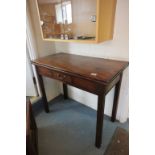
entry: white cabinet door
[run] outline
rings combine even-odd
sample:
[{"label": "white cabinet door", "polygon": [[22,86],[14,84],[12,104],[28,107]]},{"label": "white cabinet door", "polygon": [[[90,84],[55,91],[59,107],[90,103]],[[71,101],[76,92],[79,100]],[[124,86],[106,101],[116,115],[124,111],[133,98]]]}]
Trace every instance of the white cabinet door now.
[{"label": "white cabinet door", "polygon": [[31,65],[28,53],[29,53],[28,50],[27,45],[26,48],[26,96],[37,96],[37,92],[36,87],[33,81],[33,77],[34,77],[32,69],[32,65]]}]

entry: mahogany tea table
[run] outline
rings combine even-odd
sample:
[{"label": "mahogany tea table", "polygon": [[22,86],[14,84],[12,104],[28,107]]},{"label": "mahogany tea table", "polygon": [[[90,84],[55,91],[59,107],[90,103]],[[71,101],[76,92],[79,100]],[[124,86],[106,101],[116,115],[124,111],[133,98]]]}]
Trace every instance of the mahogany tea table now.
[{"label": "mahogany tea table", "polygon": [[61,81],[63,84],[64,98],[67,99],[68,97],[67,89],[67,85],[70,85],[76,87],[94,94],[98,95],[97,121],[96,126],[96,139],[95,143],[96,147],[100,148],[101,147],[102,139],[103,119],[104,115],[105,97],[108,92],[115,86],[115,92],[113,105],[111,121],[115,122],[116,118],[119,95],[121,84],[122,77],[124,69],[128,66],[128,62],[124,61],[120,61],[101,58],[97,58],[70,54],[61,53],[57,53],[57,54],[50,55],[45,57],[34,60],[32,62],[36,67],[37,72],[40,85],[41,88],[45,111],[48,113],[49,109],[44,86],[42,76],[44,76]]}]

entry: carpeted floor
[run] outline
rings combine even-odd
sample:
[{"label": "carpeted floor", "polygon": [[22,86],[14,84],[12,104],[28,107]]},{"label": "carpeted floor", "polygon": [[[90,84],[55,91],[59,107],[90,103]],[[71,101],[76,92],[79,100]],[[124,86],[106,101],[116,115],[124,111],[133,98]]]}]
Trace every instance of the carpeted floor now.
[{"label": "carpeted floor", "polygon": [[42,106],[41,101],[33,105],[33,108],[35,116],[38,129],[38,139],[39,155],[103,155],[113,135],[116,128],[121,127],[128,130],[129,124],[128,122],[121,124],[117,122],[113,123],[111,122],[109,117],[105,116],[104,120],[103,137],[103,143],[101,148],[97,149],[94,144],[95,144],[96,119],[96,111],[79,103],[75,101],[70,99],[64,100],[62,95],[55,99],[49,103],[50,107],[50,113],[45,113]]}]

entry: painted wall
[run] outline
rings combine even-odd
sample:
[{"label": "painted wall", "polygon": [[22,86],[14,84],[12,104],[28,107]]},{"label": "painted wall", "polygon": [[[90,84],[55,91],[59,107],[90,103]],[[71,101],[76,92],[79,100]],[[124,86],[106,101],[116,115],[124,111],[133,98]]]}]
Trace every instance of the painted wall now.
[{"label": "painted wall", "polygon": [[[116,16],[115,21],[114,39],[112,41],[108,41],[103,43],[94,45],[95,44],[89,44],[67,43],[60,43],[46,42],[41,39],[41,35],[39,25],[38,17],[34,0],[28,0],[31,12],[32,20],[32,24],[34,28],[35,32],[35,36],[37,44],[37,51],[40,57],[51,54],[57,52],[63,52],[76,54],[89,56],[96,57],[100,57],[113,59],[124,60],[128,60],[129,56],[129,46],[128,39],[129,35],[128,32],[129,20],[128,22],[129,16],[129,0],[117,0]],[[129,102],[128,95],[128,87],[129,89],[128,82],[129,75],[128,73],[128,69],[126,69],[124,73],[123,78],[120,95],[119,106],[118,108],[117,119],[124,123],[128,117],[128,106]],[[81,90],[77,89],[78,88],[69,87],[69,96],[75,100],[76,100],[82,103],[95,109],[96,109],[97,105],[97,96]],[[62,87],[60,92],[60,88],[61,87],[60,83],[48,79],[44,79],[46,92],[47,94],[48,100],[52,99],[55,96],[62,92]],[[106,114],[110,116],[111,114],[112,103],[114,94],[114,89],[112,89],[109,93],[106,98],[105,113]]]},{"label": "painted wall", "polygon": [[[34,37],[36,41],[37,53],[38,57],[41,57],[55,53],[55,45],[53,43],[44,41],[42,40],[41,33],[39,25],[40,24],[38,16],[37,11],[36,5],[34,0],[28,0],[27,3],[27,8],[28,6],[27,12],[28,10],[30,14],[30,18],[33,29]],[[60,86],[59,82],[56,81],[48,78],[43,77],[45,88],[45,89],[48,101],[52,99],[60,94]]]},{"label": "painted wall", "polygon": [[[100,57],[113,59],[124,60],[128,60],[129,56],[129,42],[128,44],[129,30],[129,1],[127,0],[117,0],[117,4],[115,21],[114,38],[112,41],[109,41],[102,43],[94,45],[95,44],[87,44],[67,43],[55,43],[55,46],[56,52],[63,52],[76,54],[89,56],[96,57]],[[128,106],[129,102],[128,95],[128,79],[129,75],[128,73],[128,69],[126,69],[123,76],[122,86],[120,94],[119,106],[118,108],[117,119],[118,119],[122,122],[126,121],[128,117]],[[74,99],[78,101],[95,109],[97,108],[97,96],[80,90],[76,88],[70,87],[69,88],[69,96]],[[109,115],[110,116],[111,114],[112,104],[114,93],[114,89],[112,89],[110,93],[107,95],[106,99],[105,114]]]}]

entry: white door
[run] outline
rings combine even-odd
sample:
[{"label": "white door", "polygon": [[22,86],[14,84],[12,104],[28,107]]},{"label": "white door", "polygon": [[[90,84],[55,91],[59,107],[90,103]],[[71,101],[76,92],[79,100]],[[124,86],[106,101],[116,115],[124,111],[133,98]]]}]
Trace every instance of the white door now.
[{"label": "white door", "polygon": [[30,62],[29,54],[28,49],[26,44],[26,96],[37,96],[37,92],[36,87],[33,80],[34,75],[32,70],[32,66]]}]

